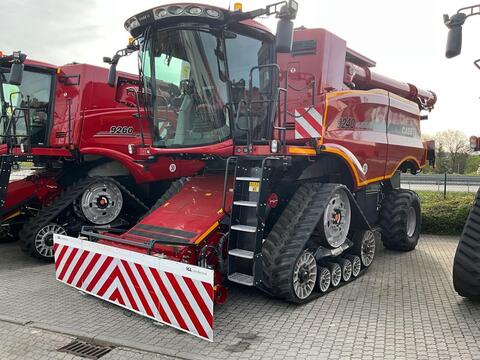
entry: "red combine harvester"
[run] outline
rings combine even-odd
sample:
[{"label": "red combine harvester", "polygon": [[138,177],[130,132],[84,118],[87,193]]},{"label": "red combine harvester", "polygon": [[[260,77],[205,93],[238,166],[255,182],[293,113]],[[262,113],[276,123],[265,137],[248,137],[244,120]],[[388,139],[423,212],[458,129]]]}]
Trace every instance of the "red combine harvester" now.
[{"label": "red combine harvester", "polygon": [[[459,295],[472,299],[480,300],[480,189],[479,189],[463,230],[455,255],[453,267],[453,281],[454,287]],[[444,15],[444,23],[449,29],[445,57],[450,58],[457,56],[461,53],[462,43],[462,27],[468,17],[476,15],[480,15],[480,4],[459,9],[453,16]],[[480,151],[480,139],[473,135],[470,139],[470,146],[472,151]],[[480,69],[480,59],[473,62],[477,68]]]},{"label": "red combine harvester", "polygon": [[[194,4],[163,5],[136,15],[126,21],[125,27],[136,39],[141,64],[139,93],[153,131],[151,147],[136,150],[160,158],[167,156],[205,162],[205,168],[196,175],[176,181],[151,210],[131,229],[107,229],[84,227],[79,238],[55,235],[56,276],[59,280],[80,290],[205,339],[213,338],[213,304],[224,302],[226,295],[225,281],[258,288],[268,294],[296,303],[306,302],[356,278],[373,262],[378,238],[390,249],[409,251],[416,247],[420,229],[420,202],[415,192],[400,189],[400,172],[419,172],[428,160],[427,150],[420,138],[420,111],[433,109],[436,99],[435,94],[372,72],[373,61],[346,47],[346,41],[323,29],[292,28],[298,5],[295,1],[283,1],[255,11],[229,11],[213,6]],[[275,14],[279,18],[276,37],[253,19],[258,16]],[[114,78],[116,65],[124,50],[106,61],[111,63],[110,79]]]},{"label": "red combine harvester", "polygon": [[[2,111],[0,157],[2,164],[0,197],[2,213],[2,233],[18,236],[23,250],[36,257],[47,260],[53,260],[53,232],[76,236],[84,225],[102,225],[127,226],[134,223],[153,203],[148,198],[157,198],[165,188],[159,181],[193,174],[204,166],[201,161],[176,159],[165,157],[156,159],[149,155],[148,151],[138,154],[135,149],[152,146],[148,123],[140,117],[135,90],[138,86],[138,76],[119,72],[113,88],[106,83],[108,69],[84,64],[70,64],[60,67],[27,59],[24,54],[0,57],[0,99]],[[31,160],[35,165],[27,177],[10,176],[12,163]]]}]

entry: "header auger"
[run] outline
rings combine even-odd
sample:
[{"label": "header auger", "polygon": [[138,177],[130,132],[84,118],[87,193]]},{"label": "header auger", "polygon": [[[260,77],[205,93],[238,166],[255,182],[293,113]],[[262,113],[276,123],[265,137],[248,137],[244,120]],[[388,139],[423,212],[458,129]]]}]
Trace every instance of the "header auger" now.
[{"label": "header auger", "polygon": [[[167,156],[188,161],[201,161],[204,166],[196,172],[176,180],[145,216],[131,228],[84,227],[78,239],[56,235],[56,267],[58,280],[83,291],[200,337],[211,340],[213,335],[213,302],[223,302],[227,294],[226,281],[252,287],[294,303],[307,302],[355,279],[372,264],[380,239],[390,250],[411,251],[417,246],[420,228],[420,205],[418,196],[412,191],[400,189],[400,172],[419,172],[433,155],[420,140],[421,111],[433,109],[436,99],[435,93],[373,73],[374,62],[347,47],[345,41],[324,29],[292,28],[297,6],[293,0],[246,13],[192,3],[164,5],[143,12],[128,19],[124,25],[134,38],[129,48],[138,51],[140,67],[138,95],[144,110],[140,116],[148,125],[152,142],[144,147],[134,146],[133,153],[147,155],[152,162]],[[276,14],[279,19],[276,37],[252,18],[262,14]],[[116,62],[109,58],[111,74],[116,72]]]}]

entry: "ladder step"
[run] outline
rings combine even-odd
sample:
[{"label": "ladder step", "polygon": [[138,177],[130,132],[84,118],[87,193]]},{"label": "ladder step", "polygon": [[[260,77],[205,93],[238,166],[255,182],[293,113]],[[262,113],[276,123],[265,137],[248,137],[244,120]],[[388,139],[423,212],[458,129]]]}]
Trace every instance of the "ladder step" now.
[{"label": "ladder step", "polygon": [[236,177],[236,180],[242,181],[246,181],[259,182],[261,181],[261,178],[251,177]]},{"label": "ladder step", "polygon": [[248,286],[253,286],[254,284],[254,280],[253,276],[246,274],[236,272],[228,276],[228,279],[233,282]]},{"label": "ladder step", "polygon": [[257,207],[257,202],[251,201],[234,201],[233,204],[235,205],[249,207]]},{"label": "ladder step", "polygon": [[237,249],[232,249],[228,251],[228,254],[232,256],[239,257],[247,259],[253,259],[254,257],[254,253],[251,251],[243,249],[235,248]]},{"label": "ladder step", "polygon": [[232,224],[231,229],[234,230],[251,233],[255,233],[257,229],[253,226],[243,225],[239,224],[241,225],[233,225]]}]

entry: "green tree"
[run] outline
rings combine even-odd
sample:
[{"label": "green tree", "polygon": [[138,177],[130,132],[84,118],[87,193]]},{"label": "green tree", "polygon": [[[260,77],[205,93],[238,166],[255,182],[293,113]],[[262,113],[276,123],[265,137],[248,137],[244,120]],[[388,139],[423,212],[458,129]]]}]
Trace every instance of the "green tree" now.
[{"label": "green tree", "polygon": [[466,161],[465,173],[467,174],[480,175],[480,155],[476,155],[470,154],[472,155],[469,155]]}]

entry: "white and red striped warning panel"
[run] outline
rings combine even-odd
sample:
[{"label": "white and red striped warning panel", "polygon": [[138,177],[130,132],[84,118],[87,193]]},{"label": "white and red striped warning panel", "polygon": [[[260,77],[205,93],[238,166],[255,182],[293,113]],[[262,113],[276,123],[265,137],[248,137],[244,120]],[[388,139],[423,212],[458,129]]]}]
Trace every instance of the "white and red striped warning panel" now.
[{"label": "white and red striped warning panel", "polygon": [[137,313],[207,340],[213,341],[213,288],[214,274],[213,270],[160,258],[62,235],[54,234],[56,278],[63,283]]},{"label": "white and red striped warning panel", "polygon": [[322,112],[320,107],[309,107],[305,108],[300,108],[295,110],[295,139],[314,138],[320,138],[322,135],[322,127],[323,119]]}]

